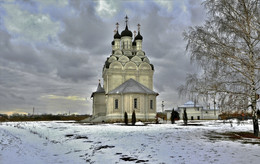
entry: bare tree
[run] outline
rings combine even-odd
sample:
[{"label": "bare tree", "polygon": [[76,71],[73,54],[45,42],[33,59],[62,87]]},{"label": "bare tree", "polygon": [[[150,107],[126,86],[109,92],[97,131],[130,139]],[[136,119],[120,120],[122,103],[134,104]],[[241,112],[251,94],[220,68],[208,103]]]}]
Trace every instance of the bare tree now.
[{"label": "bare tree", "polygon": [[260,0],[207,0],[203,3],[208,12],[208,16],[204,25],[202,26],[191,27],[188,31],[184,32],[184,38],[188,41],[187,48],[191,53],[191,60],[196,61],[203,71],[200,75],[191,77],[185,86],[180,87],[180,91],[183,92],[195,93],[198,95],[209,95],[219,99],[218,103],[221,107],[230,104],[239,109],[247,106],[251,107],[253,114],[253,127],[255,136],[259,136],[259,129],[256,105],[257,101],[256,97],[257,93],[260,89],[260,17]]}]

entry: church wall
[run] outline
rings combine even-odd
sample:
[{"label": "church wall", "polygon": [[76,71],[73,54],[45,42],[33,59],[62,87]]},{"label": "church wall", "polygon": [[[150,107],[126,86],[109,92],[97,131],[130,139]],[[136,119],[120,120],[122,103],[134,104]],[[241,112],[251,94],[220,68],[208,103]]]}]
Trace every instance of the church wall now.
[{"label": "church wall", "polygon": [[150,80],[151,78],[147,75],[140,75],[139,80],[139,82],[148,88],[152,90],[152,84]]},{"label": "church wall", "polygon": [[110,81],[109,86],[110,90],[113,90],[114,89],[123,83],[124,79],[123,81],[123,78],[121,74],[115,74],[110,76]]},{"label": "church wall", "polygon": [[[107,108],[108,110],[107,115],[110,121],[117,120],[123,119],[124,114],[125,110],[128,114],[130,120],[134,109],[136,113],[137,120],[143,120],[141,121],[151,120],[155,118],[156,112],[156,95],[137,94],[132,94],[128,93],[130,94],[119,95],[113,94],[115,95],[108,95],[107,102]],[[115,109],[115,99],[119,99],[119,105],[118,109]],[[137,99],[137,108],[134,108],[134,99]],[[150,109],[150,100],[154,101],[153,102],[153,109]]]},{"label": "church wall", "polygon": [[[107,98],[107,114],[120,113],[122,113],[122,99],[121,95],[108,95]],[[118,101],[118,107],[116,108],[115,106],[115,102],[116,98]]]},{"label": "church wall", "polygon": [[[149,101],[148,99],[149,103],[148,101],[149,107],[148,106],[149,111],[148,109],[149,113],[156,113],[156,104],[157,106],[156,101],[156,95],[150,95],[149,97]],[[150,107],[150,100],[152,100],[152,110]]]},{"label": "church wall", "polygon": [[105,69],[105,70],[103,73],[104,84],[104,88],[106,92],[107,93],[120,85],[131,78],[137,81],[145,86],[150,89],[153,90],[153,70],[130,70],[112,69]]},{"label": "church wall", "polygon": [[104,93],[95,93],[93,97],[93,115],[105,115],[106,113],[106,102],[105,98],[106,98]]},{"label": "church wall", "polygon": [[130,50],[132,49],[132,38],[130,37],[122,37],[121,40],[121,49],[125,49]]}]

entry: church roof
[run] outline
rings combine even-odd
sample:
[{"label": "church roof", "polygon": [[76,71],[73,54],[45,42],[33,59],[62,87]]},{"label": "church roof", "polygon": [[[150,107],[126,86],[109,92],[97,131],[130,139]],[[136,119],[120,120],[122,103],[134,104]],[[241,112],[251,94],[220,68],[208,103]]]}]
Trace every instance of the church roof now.
[{"label": "church roof", "polygon": [[120,39],[121,37],[119,33],[118,34],[118,30],[114,36],[114,39]]},{"label": "church roof", "polygon": [[132,46],[136,46],[136,42],[135,39],[132,43]]},{"label": "church roof", "polygon": [[100,86],[102,85],[99,83],[96,91],[97,93],[101,93],[105,92],[104,88]]},{"label": "church roof", "polygon": [[108,93],[109,94],[113,94],[130,93],[136,93],[153,94],[159,94],[155,92],[143,85],[136,81],[132,79],[130,79],[126,81],[122,84],[113,90]]},{"label": "church roof", "polygon": [[201,105],[197,104],[192,101],[189,101],[187,102],[183,105],[182,105],[178,107],[186,108],[189,107],[187,108],[192,107],[203,107]]},{"label": "church roof", "polygon": [[138,31],[138,34],[135,38],[135,40],[142,40],[143,38],[140,33],[140,31]]},{"label": "church roof", "polygon": [[95,93],[105,93],[105,91],[103,87],[102,88],[100,83],[99,83],[97,88],[96,91],[92,93],[91,97],[93,97]]},{"label": "church roof", "polygon": [[129,29],[128,31],[128,26],[126,24],[125,30],[121,32],[121,37],[127,36],[132,37],[132,33]]}]

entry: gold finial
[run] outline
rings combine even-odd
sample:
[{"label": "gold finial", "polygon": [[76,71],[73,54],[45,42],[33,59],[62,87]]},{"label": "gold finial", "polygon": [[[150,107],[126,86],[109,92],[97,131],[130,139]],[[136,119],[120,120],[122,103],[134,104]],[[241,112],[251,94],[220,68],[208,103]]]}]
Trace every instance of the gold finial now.
[{"label": "gold finial", "polygon": [[138,25],[138,32],[140,32],[140,26],[142,25],[138,24],[137,27]]},{"label": "gold finial", "polygon": [[116,29],[118,32],[119,25],[118,21],[116,24]]},{"label": "gold finial", "polygon": [[138,32],[134,31],[134,37],[136,37],[136,33]]},{"label": "gold finial", "polygon": [[115,35],[117,31],[117,30],[115,28],[114,33]]}]

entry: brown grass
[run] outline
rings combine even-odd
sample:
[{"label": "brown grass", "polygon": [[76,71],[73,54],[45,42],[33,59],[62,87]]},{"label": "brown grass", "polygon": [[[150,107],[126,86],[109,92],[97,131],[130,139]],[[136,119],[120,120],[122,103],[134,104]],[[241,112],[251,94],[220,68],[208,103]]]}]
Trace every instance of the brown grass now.
[{"label": "brown grass", "polygon": [[218,141],[228,140],[233,141],[237,141],[246,144],[256,144],[260,145],[260,137],[256,137],[252,132],[226,132],[222,133],[212,132],[206,135],[209,139],[209,140],[213,142]]}]

